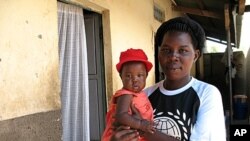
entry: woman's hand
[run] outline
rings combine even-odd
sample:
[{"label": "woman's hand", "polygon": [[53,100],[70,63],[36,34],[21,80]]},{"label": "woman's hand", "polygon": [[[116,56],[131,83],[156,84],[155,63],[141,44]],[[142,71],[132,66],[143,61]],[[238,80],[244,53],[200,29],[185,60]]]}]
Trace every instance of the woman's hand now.
[{"label": "woman's hand", "polygon": [[135,130],[130,129],[130,127],[126,126],[121,126],[119,127],[115,130],[113,135],[110,140],[111,141],[138,141],[139,137],[139,133]]}]

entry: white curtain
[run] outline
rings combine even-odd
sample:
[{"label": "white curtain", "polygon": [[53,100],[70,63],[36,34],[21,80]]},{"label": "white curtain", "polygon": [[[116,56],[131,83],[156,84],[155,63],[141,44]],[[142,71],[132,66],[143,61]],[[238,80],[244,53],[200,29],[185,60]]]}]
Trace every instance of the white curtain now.
[{"label": "white curtain", "polygon": [[89,100],[88,79],[87,56],[87,51],[85,30],[83,13],[83,9],[76,6],[58,2],[58,21],[59,43],[60,71],[61,87],[62,114],[63,141],[90,141],[89,132]]}]

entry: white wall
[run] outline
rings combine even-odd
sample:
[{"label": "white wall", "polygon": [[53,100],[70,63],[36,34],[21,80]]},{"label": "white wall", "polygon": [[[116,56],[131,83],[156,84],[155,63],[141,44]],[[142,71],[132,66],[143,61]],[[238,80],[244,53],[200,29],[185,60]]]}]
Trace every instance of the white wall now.
[{"label": "white wall", "polygon": [[[165,18],[166,20],[172,17],[178,16],[179,14],[172,11],[171,6],[171,1],[161,0],[71,0],[71,2],[76,3],[86,8],[97,12],[103,14],[104,42],[105,65],[106,79],[106,84],[108,97],[110,98],[114,91],[122,87],[122,83],[119,76],[118,72],[116,70],[115,66],[119,61],[120,52],[124,51],[129,48],[139,48],[143,49],[148,56],[149,60],[154,64],[154,34],[160,25],[158,21],[154,20],[153,13],[153,5],[155,1],[165,12]],[[147,87],[153,84],[155,80],[155,75],[154,68],[150,72],[147,81]]]},{"label": "white wall", "polygon": [[9,0],[8,1],[2,0],[0,2],[0,80],[0,120],[4,120],[34,113],[43,112],[58,109],[60,108],[60,102],[58,70],[58,52],[57,13],[57,9],[56,0]]}]

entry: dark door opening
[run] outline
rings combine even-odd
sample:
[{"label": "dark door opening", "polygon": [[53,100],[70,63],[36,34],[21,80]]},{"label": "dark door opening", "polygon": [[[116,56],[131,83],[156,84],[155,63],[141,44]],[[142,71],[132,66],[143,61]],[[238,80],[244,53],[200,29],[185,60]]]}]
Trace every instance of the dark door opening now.
[{"label": "dark door opening", "polygon": [[102,18],[100,14],[93,12],[85,10],[84,11],[84,17],[86,33],[87,46],[88,60],[89,87],[90,119],[90,140],[93,141],[99,141],[101,140],[101,136],[104,129],[105,119],[106,107],[106,103],[105,84],[104,61],[102,31]]}]

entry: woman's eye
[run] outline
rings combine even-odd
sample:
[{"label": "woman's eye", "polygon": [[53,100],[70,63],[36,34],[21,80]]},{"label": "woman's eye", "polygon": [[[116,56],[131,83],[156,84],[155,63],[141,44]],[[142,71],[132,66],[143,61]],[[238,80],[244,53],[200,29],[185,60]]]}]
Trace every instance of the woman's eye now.
[{"label": "woman's eye", "polygon": [[165,53],[170,53],[172,51],[169,49],[165,48],[160,50]]},{"label": "woman's eye", "polygon": [[178,52],[183,53],[189,52],[188,51],[184,49],[180,49],[181,50]]}]

